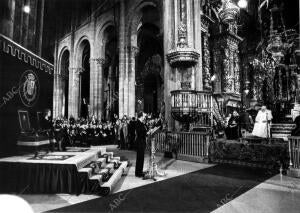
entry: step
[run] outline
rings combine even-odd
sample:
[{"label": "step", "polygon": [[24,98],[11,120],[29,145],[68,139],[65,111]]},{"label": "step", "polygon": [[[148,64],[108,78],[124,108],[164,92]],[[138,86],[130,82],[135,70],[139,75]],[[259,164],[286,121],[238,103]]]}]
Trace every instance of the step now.
[{"label": "step", "polygon": [[285,141],[288,141],[288,136],[290,136],[290,134],[274,134],[273,132],[272,137],[273,138],[281,138]]},{"label": "step", "polygon": [[114,157],[112,158],[111,159],[111,160],[115,160],[120,161],[122,159],[119,157]]},{"label": "step", "polygon": [[113,158],[113,152],[105,152],[102,154],[103,156],[106,155],[110,156],[110,158]]},{"label": "step", "polygon": [[103,178],[103,174],[96,174],[89,178],[91,181],[96,181],[100,184],[104,183],[103,182],[102,180]]},{"label": "step", "polygon": [[272,128],[276,127],[285,128],[293,128],[296,126],[293,124],[272,124],[271,126]]},{"label": "step", "polygon": [[105,168],[109,170],[110,173],[113,173],[114,167],[114,163],[111,163],[107,164]]},{"label": "step", "polygon": [[83,173],[87,173],[88,177],[90,178],[92,175],[92,168],[88,167],[84,168],[82,168],[78,170],[78,172]]},{"label": "step", "polygon": [[287,171],[287,176],[295,178],[300,178],[300,169],[293,168],[289,168]]},{"label": "step", "polygon": [[98,163],[99,167],[105,167],[106,163],[106,158],[99,158],[95,161]]},{"label": "step", "polygon": [[103,168],[105,169],[101,169],[99,172],[99,174],[103,175],[102,176],[102,181],[101,179],[102,183],[108,181],[109,180],[111,175],[110,170],[109,168]]},{"label": "step", "polygon": [[107,159],[106,162],[108,163],[109,162],[112,157],[113,159],[113,152],[106,152],[101,155],[102,158],[106,158]]},{"label": "step", "polygon": [[117,182],[119,181],[125,170],[128,164],[128,161],[122,161],[120,167],[116,170],[115,171],[112,175],[107,182],[105,182],[101,185],[102,193],[103,195],[107,195],[112,192],[113,188],[115,187]]},{"label": "step", "polygon": [[280,129],[276,130],[273,130],[273,128],[271,132],[274,133],[279,133],[286,134],[290,134],[292,130],[281,130],[283,129],[279,130]]},{"label": "step", "polygon": [[90,146],[91,149],[100,151],[101,153],[101,154],[106,152],[106,147],[104,146]]}]

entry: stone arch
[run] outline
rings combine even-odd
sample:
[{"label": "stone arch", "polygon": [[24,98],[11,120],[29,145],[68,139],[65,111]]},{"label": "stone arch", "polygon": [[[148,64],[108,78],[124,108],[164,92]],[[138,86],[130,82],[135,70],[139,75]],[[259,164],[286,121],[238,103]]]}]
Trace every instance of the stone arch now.
[{"label": "stone arch", "polygon": [[107,28],[112,27],[116,27],[114,22],[111,17],[110,19],[105,22],[104,23],[97,27],[96,36],[96,37],[98,41],[96,44],[96,52],[99,57],[103,57],[105,49],[105,43],[107,39],[106,37],[105,39],[105,32]]},{"label": "stone arch", "polygon": [[82,36],[78,41],[75,47],[75,60],[74,64],[75,66],[72,71],[75,84],[75,88],[73,88],[74,92],[74,99],[75,97],[74,104],[74,114],[81,117],[85,117],[89,116],[90,106],[92,100],[91,85],[91,77],[92,77],[91,73],[90,58],[92,54],[92,46],[90,41],[87,36]]},{"label": "stone arch", "polygon": [[66,51],[69,51],[70,54],[70,48],[67,46],[63,46],[65,47],[62,47],[59,53],[58,58],[58,68],[57,73],[60,74],[61,74],[61,66],[62,58]]},{"label": "stone arch", "polygon": [[99,58],[97,73],[98,79],[97,85],[98,99],[98,116],[107,120],[111,119],[113,113],[117,113],[118,109],[118,103],[116,104],[114,103],[118,102],[118,79],[116,79],[117,75],[118,59],[117,48],[118,36],[116,33],[116,27],[112,17],[107,19],[104,23],[99,26],[96,33],[97,42],[96,47],[96,54]]},{"label": "stone arch", "polygon": [[75,48],[75,64],[76,68],[80,68],[80,66],[82,62],[81,58],[82,56],[83,51],[85,44],[87,44],[88,43],[90,47],[90,55],[92,51],[91,50],[91,41],[87,35],[85,35],[83,36],[77,41],[74,50]]},{"label": "stone arch", "polygon": [[133,10],[133,12],[129,19],[129,23],[127,29],[128,29],[127,32],[128,45],[129,43],[132,47],[133,46],[137,47],[137,34],[140,22],[141,22],[142,14],[142,9],[148,6],[152,6],[153,7],[158,8],[156,3],[153,1],[143,1],[135,6]]},{"label": "stone arch", "polygon": [[60,77],[59,80],[59,87],[60,93],[58,94],[61,94],[59,98],[60,106],[60,115],[63,117],[68,117],[69,111],[69,76],[70,56],[70,52],[68,48],[67,47],[63,47],[65,48],[62,48],[59,58],[59,62],[58,67],[59,65],[59,70],[58,72]]},{"label": "stone arch", "polygon": [[[163,51],[163,47],[162,40],[160,43],[160,38],[156,38],[156,35],[159,35],[161,31],[161,12],[158,4],[154,1],[144,1],[135,7],[135,11],[129,20],[127,35],[127,43],[130,48],[127,49],[127,54],[129,58],[129,75],[134,76],[135,82],[135,98],[135,108],[137,112],[143,110],[150,112],[147,102],[151,104],[155,113],[160,111],[160,106],[157,106],[157,103],[163,102],[163,96],[161,96],[163,87],[163,67],[162,63]],[[152,88],[158,93],[155,97],[150,100],[146,101],[146,91],[149,85],[146,81],[150,81],[156,85]],[[154,71],[155,69],[152,59],[156,58],[159,58],[160,63],[158,72]],[[155,40],[154,48],[148,45]],[[147,52],[146,48],[147,44],[151,50]],[[152,67],[147,71],[146,70],[148,66]],[[159,16],[152,15],[156,12]],[[152,99],[155,103],[151,103]],[[138,51],[133,51],[135,49]]]}]

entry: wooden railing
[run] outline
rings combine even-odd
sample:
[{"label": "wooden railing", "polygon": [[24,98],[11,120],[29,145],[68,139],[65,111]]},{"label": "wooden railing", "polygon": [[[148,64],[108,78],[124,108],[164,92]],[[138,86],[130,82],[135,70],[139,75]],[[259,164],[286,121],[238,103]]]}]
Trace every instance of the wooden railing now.
[{"label": "wooden railing", "polygon": [[295,169],[299,170],[300,168],[300,136],[290,136],[288,137],[289,149],[290,165],[290,169]]},{"label": "wooden railing", "polygon": [[162,153],[167,152],[172,152],[177,154],[178,159],[194,161],[202,162],[208,160],[208,156],[209,140],[210,136],[208,133],[196,132],[171,132],[161,131],[154,135],[157,151]]}]

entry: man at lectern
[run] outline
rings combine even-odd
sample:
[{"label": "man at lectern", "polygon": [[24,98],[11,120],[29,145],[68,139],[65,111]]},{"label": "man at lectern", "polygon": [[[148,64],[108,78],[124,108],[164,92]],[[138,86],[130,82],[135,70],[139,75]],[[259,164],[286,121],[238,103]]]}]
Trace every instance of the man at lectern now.
[{"label": "man at lectern", "polygon": [[136,163],[135,176],[139,177],[143,177],[144,175],[143,170],[144,160],[144,156],[146,144],[147,127],[146,126],[144,123],[145,118],[145,114],[143,112],[139,112],[138,115],[138,119],[136,122],[135,128],[136,132],[136,138],[137,152]]}]

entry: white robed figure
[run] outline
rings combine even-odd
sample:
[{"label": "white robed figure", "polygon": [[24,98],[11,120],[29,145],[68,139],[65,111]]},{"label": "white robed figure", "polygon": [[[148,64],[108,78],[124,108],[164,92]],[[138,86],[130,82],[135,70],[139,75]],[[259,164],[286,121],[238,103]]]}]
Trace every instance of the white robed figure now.
[{"label": "white robed figure", "polygon": [[269,138],[270,136],[270,130],[271,120],[273,119],[272,115],[271,110],[267,110],[266,106],[262,106],[262,107],[259,111],[256,117],[253,132],[252,130],[252,135],[264,138]]}]

